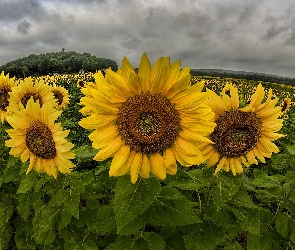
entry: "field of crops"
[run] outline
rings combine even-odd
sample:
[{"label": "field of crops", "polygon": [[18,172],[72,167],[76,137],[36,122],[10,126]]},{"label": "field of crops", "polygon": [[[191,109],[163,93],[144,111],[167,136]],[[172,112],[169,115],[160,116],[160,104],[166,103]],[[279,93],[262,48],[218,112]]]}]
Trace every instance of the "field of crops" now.
[{"label": "field of crops", "polygon": [[[0,142],[0,249],[151,249],[191,250],[196,249],[295,249],[295,118],[294,109],[295,90],[292,86],[238,79],[192,76],[187,87],[199,93],[181,103],[174,100],[182,99],[182,92],[172,95],[165,85],[158,89],[150,87],[151,94],[142,94],[145,106],[135,94],[122,104],[120,93],[114,91],[116,82],[129,77],[124,77],[127,70],[117,73],[107,71],[106,76],[100,72],[96,74],[60,75],[21,79],[13,79],[3,73],[0,78],[1,135]],[[154,115],[155,107],[146,100],[163,103],[173,111],[174,107],[187,108],[188,112],[195,112],[192,105],[206,111],[199,113],[199,122],[174,114],[170,122],[177,130],[176,136],[185,130],[177,128],[185,122],[196,122],[197,129],[179,142],[180,148],[163,139],[164,149],[149,141],[138,145],[128,137],[129,121],[125,122],[124,111],[139,127],[140,133],[150,139],[157,126],[158,116]],[[231,128],[228,122],[235,114],[242,120],[244,113],[252,113],[243,120],[247,127],[235,127],[229,144],[217,127],[221,126],[225,131]],[[119,128],[119,135],[126,141],[122,147],[128,154],[111,152],[112,139],[117,132],[105,127],[106,123]],[[219,110],[222,96],[227,111],[216,119],[212,110]],[[117,116],[113,119],[112,106],[105,100],[115,100],[113,103],[121,105]],[[142,110],[149,106],[148,111],[143,111],[135,118],[132,109],[141,105]],[[168,99],[156,94],[165,89]],[[267,139],[261,140],[264,150],[258,146],[263,133]],[[242,152],[240,147],[246,147],[254,141],[253,146]],[[104,81],[108,81],[114,87],[108,90]],[[204,158],[194,155],[194,151],[203,153]],[[167,104],[167,99],[176,101],[176,105]],[[135,150],[130,163],[132,153],[126,145]],[[175,163],[167,163],[166,159],[174,159]],[[192,141],[199,143],[191,149]],[[125,157],[125,162],[114,164]],[[130,75],[137,75],[128,68]],[[235,116],[231,123],[237,123]]]}]

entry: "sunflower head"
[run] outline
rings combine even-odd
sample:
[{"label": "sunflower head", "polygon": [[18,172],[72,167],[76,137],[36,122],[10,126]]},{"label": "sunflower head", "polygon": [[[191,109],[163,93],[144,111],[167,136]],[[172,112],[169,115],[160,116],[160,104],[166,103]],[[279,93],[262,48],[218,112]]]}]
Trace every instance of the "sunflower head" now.
[{"label": "sunflower head", "polygon": [[285,98],[282,102],[280,106],[281,108],[282,115],[286,114],[290,108],[291,106],[291,99],[289,98]]},{"label": "sunflower head", "polygon": [[32,77],[27,77],[29,78],[26,78],[22,81],[16,86],[12,87],[12,91],[10,95],[9,102],[8,110],[10,113],[14,113],[16,111],[20,109],[20,104],[26,107],[28,100],[32,98],[35,102],[38,101],[39,105],[42,106],[47,103],[51,103],[54,106],[58,105],[57,104],[54,98],[54,96],[50,89],[51,87],[48,85],[42,80],[37,80],[33,81]]},{"label": "sunflower head", "polygon": [[7,108],[9,105],[9,100],[11,92],[12,87],[15,85],[15,78],[9,78],[9,74],[5,75],[4,74],[3,70],[0,76],[0,114],[1,122],[3,123],[6,119],[8,115]]},{"label": "sunflower head", "polygon": [[65,107],[66,107],[67,104],[69,104],[69,97],[68,92],[64,87],[60,86],[56,86],[56,84],[52,84],[54,85],[51,88],[51,92],[52,92],[55,99],[57,103],[56,108],[57,109],[59,110]]},{"label": "sunflower head", "polygon": [[101,149],[93,159],[100,161],[113,157],[109,172],[110,176],[120,176],[130,172],[132,184],[137,181],[138,175],[148,179],[150,171],[159,178],[164,179],[167,174],[175,174],[177,170],[177,161],[184,166],[192,166],[203,162],[203,156],[199,149],[200,143],[212,143],[207,137],[213,130],[216,124],[212,121],[214,114],[205,102],[209,93],[201,92],[204,86],[204,81],[197,83],[191,86],[190,68],[180,69],[180,60],[170,65],[170,58],[159,58],[152,68],[146,53],[141,57],[138,73],[136,73],[126,57],[122,60],[122,68],[115,72],[107,68],[105,78],[101,72],[97,72],[94,76],[96,83],[96,88],[91,88],[86,96],[81,98],[81,104],[85,106],[85,110],[89,110],[90,116],[81,120],[79,124],[85,128],[95,130],[89,137],[92,141],[94,148]]},{"label": "sunflower head", "polygon": [[282,128],[282,120],[277,118],[280,116],[280,107],[276,105],[278,99],[272,99],[272,91],[270,90],[264,103],[265,94],[264,89],[261,84],[257,87],[256,91],[250,99],[247,107],[240,107],[239,97],[237,89],[230,84],[225,86],[222,92],[222,97],[209,90],[210,95],[208,103],[215,113],[215,120],[217,125],[209,138],[215,143],[212,145],[208,145],[201,148],[205,155],[205,159],[207,159],[209,167],[217,164],[216,173],[221,169],[228,171],[231,170],[234,174],[243,172],[242,165],[249,166],[252,164],[258,164],[258,160],[265,163],[265,157],[270,158],[272,153],[276,153],[280,151],[272,141],[285,136],[277,133]]},{"label": "sunflower head", "polygon": [[69,173],[74,166],[69,159],[74,159],[75,154],[69,151],[74,145],[68,142],[65,138],[68,135],[69,131],[63,131],[60,123],[54,123],[61,112],[53,108],[51,103],[46,103],[41,107],[38,100],[35,102],[32,96],[28,101],[26,107],[20,104],[20,110],[16,110],[13,115],[7,117],[7,121],[13,128],[6,130],[11,139],[7,140],[5,143],[6,146],[11,147],[10,154],[16,157],[20,157],[21,161],[25,162],[30,158],[30,164],[26,174],[28,174],[33,168],[39,173],[47,172],[46,173],[57,178],[58,171],[65,174]]}]

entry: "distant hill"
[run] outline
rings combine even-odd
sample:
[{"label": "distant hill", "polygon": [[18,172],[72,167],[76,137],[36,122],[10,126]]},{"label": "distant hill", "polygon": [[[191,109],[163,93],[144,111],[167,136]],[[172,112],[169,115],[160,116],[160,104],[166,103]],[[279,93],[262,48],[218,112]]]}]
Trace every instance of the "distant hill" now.
[{"label": "distant hill", "polygon": [[216,77],[233,78],[251,80],[269,82],[284,84],[291,85],[295,86],[295,78],[279,76],[277,75],[261,73],[254,72],[238,71],[231,70],[215,69],[191,69],[191,74],[194,76],[211,76]]},{"label": "distant hill", "polygon": [[22,77],[46,75],[50,73],[57,73],[61,74],[68,73],[78,73],[81,69],[85,72],[94,72],[98,70],[105,69],[111,67],[115,72],[118,68],[117,63],[111,59],[99,58],[88,53],[78,53],[74,51],[65,52],[63,48],[61,51],[57,52],[46,53],[42,53],[38,55],[34,54],[29,55],[7,63],[1,66],[0,67],[0,72],[4,71],[5,73],[9,73],[10,76]]}]

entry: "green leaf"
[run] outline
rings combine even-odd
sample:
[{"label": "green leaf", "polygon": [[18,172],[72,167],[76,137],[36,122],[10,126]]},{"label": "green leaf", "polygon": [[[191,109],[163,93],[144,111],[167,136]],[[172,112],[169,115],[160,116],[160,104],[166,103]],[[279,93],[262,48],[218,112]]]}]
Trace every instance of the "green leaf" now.
[{"label": "green leaf", "polygon": [[116,241],[116,242],[109,245],[106,249],[107,250],[118,250],[127,249],[131,250],[135,243],[136,239],[129,236],[119,236]]},{"label": "green leaf", "polygon": [[91,239],[87,239],[81,242],[70,241],[66,241],[64,245],[64,250],[94,250],[98,249],[98,248],[94,241],[90,240]]},{"label": "green leaf", "polygon": [[92,160],[95,155],[97,154],[98,150],[93,148],[92,146],[87,145],[83,145],[73,150],[73,151],[76,155],[76,159],[81,162],[83,162],[87,161]]},{"label": "green leaf", "polygon": [[295,145],[288,145],[287,148],[289,152],[291,155],[295,155]]},{"label": "green leaf", "polygon": [[19,194],[18,197],[19,204],[18,202],[17,208],[18,212],[25,221],[26,221],[29,216],[33,211],[31,204],[32,204],[32,193],[26,193],[24,194]]},{"label": "green leaf", "polygon": [[[91,203],[90,204],[88,200],[86,209],[83,213],[82,211],[81,219],[89,228],[92,231],[100,234],[104,234],[114,232],[116,229],[116,223],[113,208],[111,205],[106,205],[102,206],[99,204]],[[93,205],[89,208],[87,207],[91,205]]]},{"label": "green leaf", "polygon": [[141,249],[139,250],[165,250],[165,242],[163,238],[161,236],[154,233],[144,233],[144,235],[143,236],[136,239],[137,238],[132,238],[129,236],[119,236],[116,241],[116,242],[110,245],[105,249],[109,250],[120,250],[124,249],[135,250]]},{"label": "green leaf", "polygon": [[223,229],[213,224],[206,221],[204,221],[196,227],[192,228],[190,232],[187,235],[183,236],[186,248],[186,250],[204,249],[209,250],[213,250],[220,243],[222,239],[224,234]]},{"label": "green leaf", "polygon": [[168,185],[172,186],[185,190],[196,190],[200,189],[203,185],[200,180],[199,178],[194,178],[191,176],[190,176],[188,172],[185,172],[181,170],[178,170],[176,174],[172,176],[168,175],[166,180],[165,181]]},{"label": "green leaf", "polygon": [[254,174],[255,178],[252,182],[252,184],[259,187],[272,188],[280,187],[280,186],[283,180],[284,182],[284,178],[283,176],[278,174],[272,175],[270,176],[265,173],[259,171],[255,171]]},{"label": "green leaf", "polygon": [[163,187],[159,195],[156,200],[148,209],[143,215],[144,221],[153,225],[162,225],[181,226],[200,222],[199,218],[196,214],[189,201],[182,195],[178,191],[171,187]]},{"label": "green leaf", "polygon": [[27,176],[23,176],[20,182],[19,189],[18,187],[17,193],[19,194],[21,193],[25,193],[33,189],[34,186],[36,181],[35,177],[33,178],[29,175],[25,175]]},{"label": "green leaf", "polygon": [[286,173],[285,178],[286,182],[288,182],[294,184],[295,184],[295,171],[290,170]]},{"label": "green leaf", "polygon": [[114,206],[114,211],[116,220],[117,228],[118,233],[130,222],[134,219],[140,215],[153,203],[160,191],[160,185],[158,180],[152,178],[146,179],[140,178],[134,185],[130,181],[130,176],[124,176],[119,178],[115,190],[115,195],[113,204]]},{"label": "green leaf", "polygon": [[0,248],[1,250],[8,249],[8,244],[12,236],[12,229],[10,225],[8,223],[5,227],[1,228],[0,229]]},{"label": "green leaf", "polygon": [[119,235],[129,235],[136,234],[141,229],[142,229],[144,224],[142,219],[138,217],[134,219],[125,226],[121,230]]},{"label": "green leaf", "polygon": [[280,234],[282,237],[286,238],[290,236],[292,232],[294,227],[295,227],[295,222],[293,218],[289,215],[285,213],[280,213],[276,218],[275,225],[277,230]]}]

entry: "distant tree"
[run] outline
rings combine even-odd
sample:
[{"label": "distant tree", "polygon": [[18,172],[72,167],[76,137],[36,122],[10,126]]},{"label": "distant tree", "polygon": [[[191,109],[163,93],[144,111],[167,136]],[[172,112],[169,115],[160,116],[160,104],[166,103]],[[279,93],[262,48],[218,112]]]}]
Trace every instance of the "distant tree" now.
[{"label": "distant tree", "polygon": [[23,57],[0,66],[0,72],[3,71],[10,74],[10,76],[22,77],[44,75],[51,73],[77,73],[83,68],[85,72],[95,72],[99,70],[111,67],[115,72],[118,68],[117,63],[111,59],[99,58],[88,53],[79,53],[72,51],[65,52],[63,47],[62,50],[58,52],[42,53],[38,55],[32,54],[28,56]]}]

